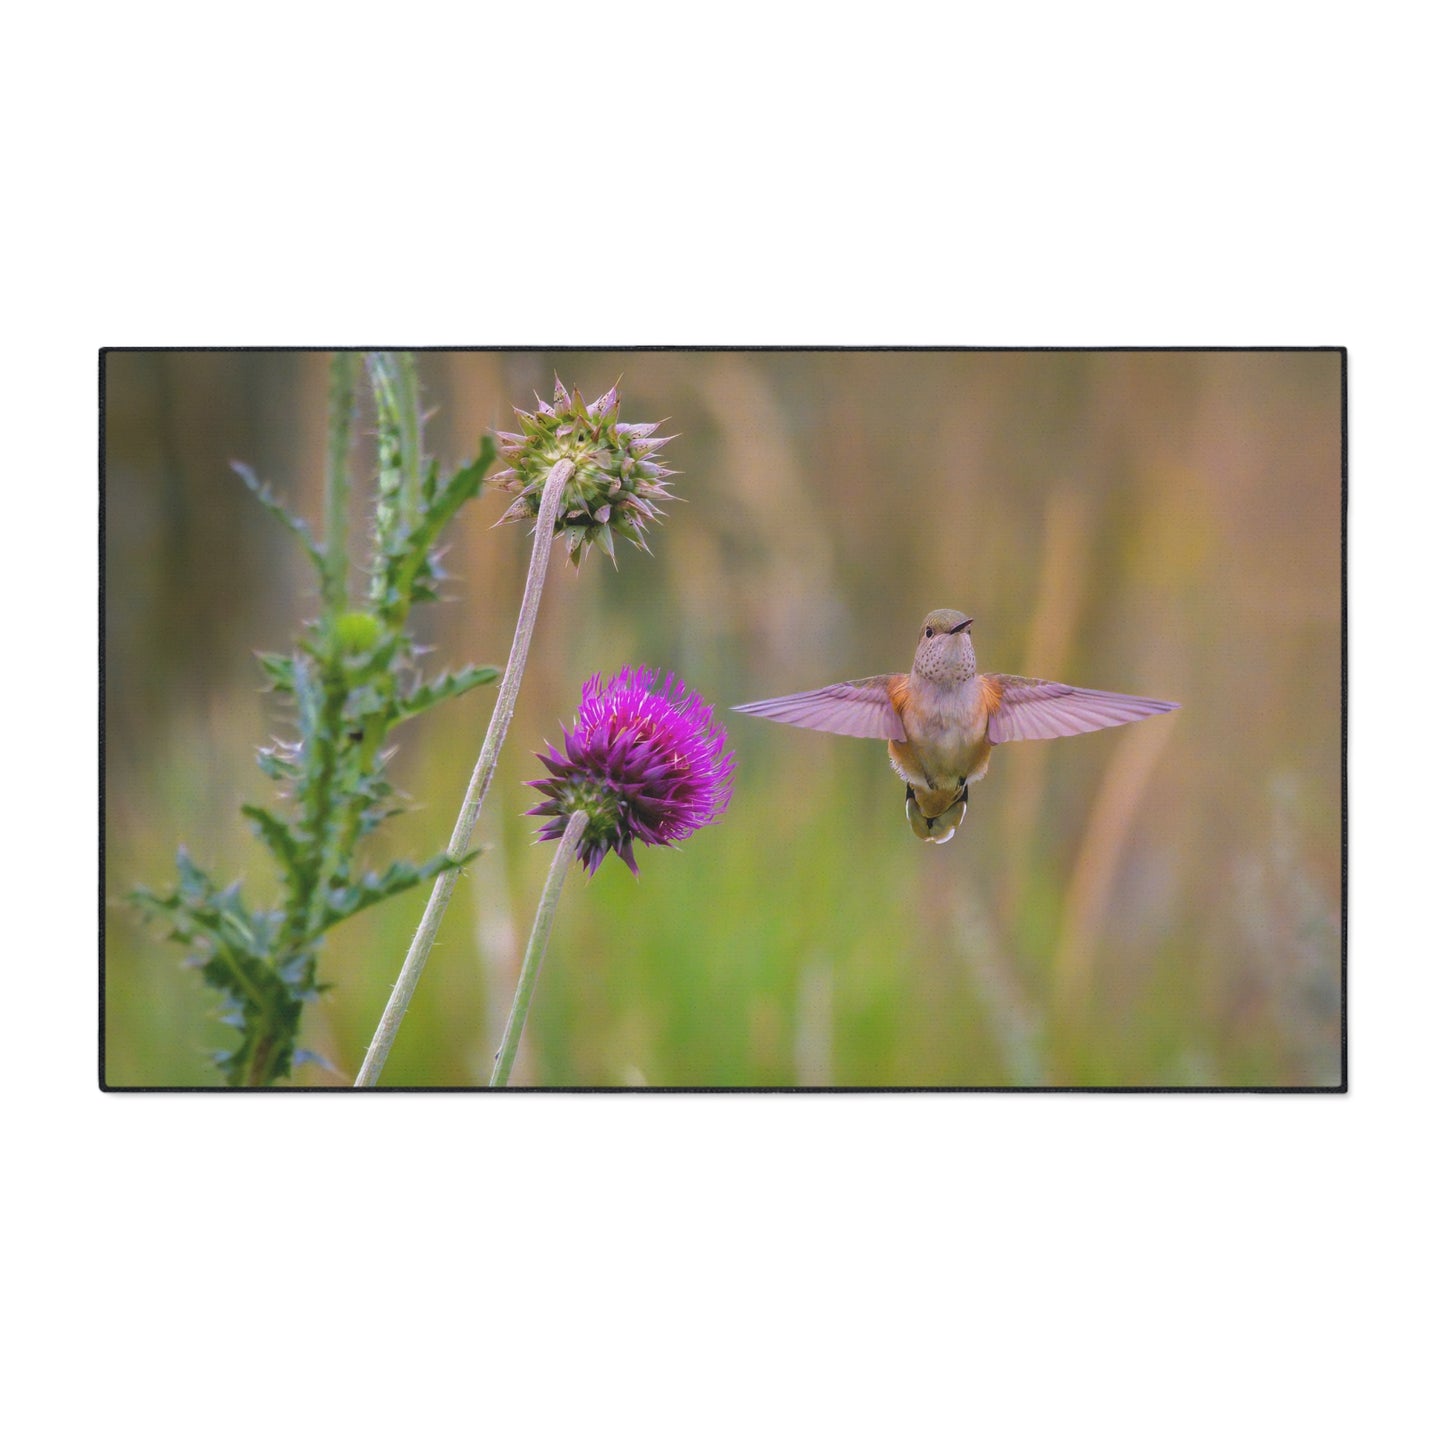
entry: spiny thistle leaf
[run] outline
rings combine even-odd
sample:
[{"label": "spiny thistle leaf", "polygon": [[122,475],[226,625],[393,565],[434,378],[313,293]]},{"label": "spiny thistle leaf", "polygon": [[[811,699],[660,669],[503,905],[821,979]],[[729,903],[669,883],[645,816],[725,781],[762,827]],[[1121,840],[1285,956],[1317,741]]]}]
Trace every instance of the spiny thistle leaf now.
[{"label": "spiny thistle leaf", "polygon": [[435,584],[444,576],[432,548],[443,529],[463,504],[480,493],[486,473],[496,458],[496,449],[491,437],[482,438],[477,457],[440,483],[433,462],[423,485],[424,515],[403,537],[390,536],[378,584],[373,590],[375,604],[382,619],[400,626],[412,605],[437,600]]},{"label": "spiny thistle leaf", "polygon": [[270,690],[287,695],[295,694],[295,663],[291,655],[259,652],[255,654],[257,661],[266,677]]},{"label": "spiny thistle leaf", "polygon": [[187,903],[198,903],[213,894],[216,890],[208,875],[192,859],[188,850],[183,845],[177,849],[177,868],[179,880],[178,900]]},{"label": "spiny thistle leaf", "polygon": [[438,510],[442,526],[468,501],[478,496],[482,489],[486,473],[496,459],[497,453],[496,444],[490,436],[484,436],[481,440],[476,458],[457,470],[438,493],[434,475],[432,481],[434,498],[428,510]]},{"label": "spiny thistle leaf", "polygon": [[325,575],[325,557],[304,520],[291,513],[272,491],[269,484],[260,482],[251,468],[246,464],[232,460],[231,466],[262,506],[298,537],[318,571]]},{"label": "spiny thistle leaf", "polygon": [[313,1065],[330,1074],[340,1076],[340,1071],[324,1056],[311,1049],[295,1049],[292,1062],[295,1067],[308,1064]]},{"label": "spiny thistle leaf", "polygon": [[260,959],[211,960],[203,967],[202,976],[212,986],[237,1004],[230,1017],[240,1016],[241,1040],[233,1051],[217,1054],[216,1061],[230,1086],[265,1086],[289,1075],[293,1059],[295,1038],[299,1028],[302,1000],[294,996],[288,985]]},{"label": "spiny thistle leaf", "polygon": [[244,804],[241,809],[244,816],[251,820],[257,833],[281,866],[286,885],[294,897],[304,894],[309,884],[308,871],[305,864],[302,841],[298,839],[289,825],[264,808],[250,804]]},{"label": "spiny thistle leaf", "polygon": [[293,760],[294,748],[289,744],[277,744],[271,747],[257,749],[257,764],[269,779],[285,787],[295,782],[301,775],[301,770]]},{"label": "spiny thistle leaf", "polygon": [[369,907],[452,869],[461,867],[476,857],[480,850],[473,850],[457,860],[443,853],[420,865],[400,861],[394,862],[380,875],[369,873],[357,883],[331,892],[321,927],[327,929]]},{"label": "spiny thistle leaf", "polygon": [[397,699],[394,722],[403,721],[447,700],[457,697],[478,686],[494,682],[500,674],[495,666],[471,666],[455,672],[447,673],[428,683],[422,683],[404,697]]},{"label": "spiny thistle leaf", "polygon": [[147,914],[163,919],[172,927],[170,936],[188,946],[189,960],[227,1001],[222,1020],[240,1029],[243,1037],[235,1050],[222,1056],[221,1066],[230,1084],[269,1084],[289,1071],[292,1039],[301,1004],[268,956],[275,944],[278,915],[268,913],[250,914],[241,903],[239,883],[220,891],[182,848],[177,855],[178,888],[164,896],[143,888],[131,891],[130,899]]}]

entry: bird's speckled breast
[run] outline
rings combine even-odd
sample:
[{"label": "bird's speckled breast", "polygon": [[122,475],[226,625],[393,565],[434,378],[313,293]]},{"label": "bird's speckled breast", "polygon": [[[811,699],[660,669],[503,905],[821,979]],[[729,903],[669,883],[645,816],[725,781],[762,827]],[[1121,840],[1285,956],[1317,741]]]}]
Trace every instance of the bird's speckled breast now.
[{"label": "bird's speckled breast", "polygon": [[991,748],[987,734],[989,710],[985,680],[977,675],[957,684],[941,686],[914,673],[909,679],[909,688],[899,708],[908,742],[889,744],[890,756],[898,773],[915,786],[949,791],[985,775]]}]

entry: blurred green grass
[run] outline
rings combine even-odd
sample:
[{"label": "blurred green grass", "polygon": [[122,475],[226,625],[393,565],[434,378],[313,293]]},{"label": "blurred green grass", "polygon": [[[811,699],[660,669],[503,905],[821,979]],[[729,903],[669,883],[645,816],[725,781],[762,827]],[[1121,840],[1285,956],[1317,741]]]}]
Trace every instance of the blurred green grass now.
[{"label": "blurred green grass", "polygon": [[[669,421],[681,500],[654,536],[654,557],[628,550],[615,571],[595,556],[575,578],[555,557],[532,663],[477,839],[488,851],[467,869],[387,1069],[387,1084],[461,1086],[485,1081],[549,855],[524,817],[536,749],[573,717],[584,677],[635,662],[676,670],[719,709],[739,756],[734,799],[726,818],[675,849],[643,854],[639,881],[610,858],[595,879],[569,877],[514,1081],[554,1086],[1302,1085],[1338,1083],[1340,862],[1339,360],[1331,354],[477,354],[420,357],[436,418],[429,444],[452,458],[558,372],[593,395],[621,374],[625,416]],[[281,726],[249,665],[251,650],[282,647],[310,603],[303,569],[226,473],[239,455],[314,517],[325,359],[305,354],[111,354],[107,361],[107,895],[170,878],[176,844],[265,897],[264,857],[236,810],[268,795],[253,750]],[[1182,699],[1181,714],[1110,733],[1001,750],[950,845],[920,846],[903,822],[902,789],[878,744],[803,732],[720,711],[734,703],[907,665],[921,613],[946,604],[972,611],[982,666]],[[207,1051],[226,1040],[201,981],[114,901],[106,914],[106,1077],[112,1085],[211,1085]],[[358,1065],[425,900],[413,893],[360,916],[330,938],[321,972],[334,986],[311,1011],[303,1042],[337,1067],[300,1066],[295,1085],[347,1083]],[[489,491],[450,539],[454,599],[426,620],[441,665],[505,660],[525,563],[525,533],[491,528],[503,501]],[[414,806],[380,833],[374,861],[429,854],[445,842],[495,694],[488,689],[400,730],[394,775]]]}]

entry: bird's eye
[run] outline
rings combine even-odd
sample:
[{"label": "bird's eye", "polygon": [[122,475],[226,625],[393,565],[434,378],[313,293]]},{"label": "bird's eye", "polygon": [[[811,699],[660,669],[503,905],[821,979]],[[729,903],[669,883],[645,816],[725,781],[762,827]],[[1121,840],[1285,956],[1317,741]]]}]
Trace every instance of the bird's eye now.
[{"label": "bird's eye", "polygon": [[925,637],[930,638],[934,636],[934,629],[930,626],[926,626],[924,630]]}]

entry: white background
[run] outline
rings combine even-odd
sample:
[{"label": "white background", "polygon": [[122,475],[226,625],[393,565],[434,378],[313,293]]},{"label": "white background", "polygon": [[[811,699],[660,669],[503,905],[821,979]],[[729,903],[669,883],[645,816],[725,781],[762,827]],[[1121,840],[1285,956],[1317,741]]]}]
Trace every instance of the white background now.
[{"label": "white background", "polygon": [[[1351,14],[1307,5],[953,7],[591,5],[587,7],[288,5],[31,8],[11,20],[4,112],[9,193],[3,358],[11,853],[3,1067],[9,1388],[0,1415],[14,1439],[281,1440],[1339,1441],[1439,1438],[1441,1007],[1437,640],[1441,599],[1439,81],[1417,8],[1387,3]],[[1345,1097],[105,1097],[96,1088],[96,352],[101,345],[561,343],[1344,344],[1350,348],[1350,1094]]]}]

